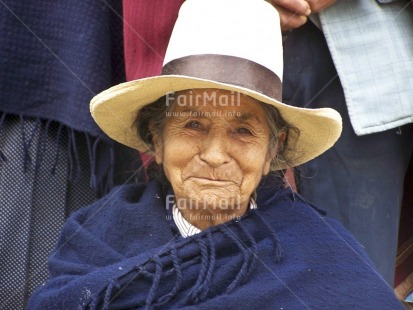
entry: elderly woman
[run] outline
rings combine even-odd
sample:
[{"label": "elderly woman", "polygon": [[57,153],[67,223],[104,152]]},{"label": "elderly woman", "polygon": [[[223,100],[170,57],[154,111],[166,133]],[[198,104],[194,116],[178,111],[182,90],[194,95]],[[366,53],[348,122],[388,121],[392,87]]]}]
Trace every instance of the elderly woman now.
[{"label": "elderly woman", "polygon": [[303,163],[319,155],[331,146],[341,134],[341,121],[339,115],[331,109],[309,110],[287,106],[281,102],[282,50],[278,14],[267,2],[254,0],[188,0],[182,7],[169,44],[162,75],[118,85],[96,96],[91,102],[91,111],[99,126],[112,138],[127,145],[154,155],[158,168],[158,179],[142,185],[120,187],[98,202],[75,213],[64,226],[59,242],[49,260],[51,279],[32,296],[29,309],[133,309],[140,308],[183,309],[402,309],[392,291],[377,273],[360,245],[336,222],[325,217],[322,211],[311,205],[280,183],[283,169]]}]

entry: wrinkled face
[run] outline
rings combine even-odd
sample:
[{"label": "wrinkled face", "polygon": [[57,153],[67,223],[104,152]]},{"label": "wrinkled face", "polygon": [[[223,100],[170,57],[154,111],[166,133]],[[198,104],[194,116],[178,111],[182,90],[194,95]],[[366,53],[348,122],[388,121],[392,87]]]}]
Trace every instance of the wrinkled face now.
[{"label": "wrinkled face", "polygon": [[162,133],[154,136],[155,156],[157,163],[163,165],[164,171],[174,190],[175,198],[179,205],[191,203],[191,207],[197,204],[207,208],[221,208],[244,207],[248,205],[250,197],[257,187],[262,177],[269,172],[271,159],[275,156],[276,151],[269,149],[270,130],[263,109],[256,100],[240,94],[222,90],[210,89],[197,89],[180,92],[174,96],[171,114],[166,116],[166,122]]}]

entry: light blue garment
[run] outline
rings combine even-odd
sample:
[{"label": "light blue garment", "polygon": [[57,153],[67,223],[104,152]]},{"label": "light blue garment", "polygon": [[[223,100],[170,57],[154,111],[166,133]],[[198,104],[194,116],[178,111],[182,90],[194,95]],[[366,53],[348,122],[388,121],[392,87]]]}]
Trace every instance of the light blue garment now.
[{"label": "light blue garment", "polygon": [[374,0],[342,0],[319,13],[319,18],[343,88],[350,117],[353,128],[357,135],[363,135],[383,131],[413,122],[413,12],[410,1],[400,0],[389,3],[381,4]]}]

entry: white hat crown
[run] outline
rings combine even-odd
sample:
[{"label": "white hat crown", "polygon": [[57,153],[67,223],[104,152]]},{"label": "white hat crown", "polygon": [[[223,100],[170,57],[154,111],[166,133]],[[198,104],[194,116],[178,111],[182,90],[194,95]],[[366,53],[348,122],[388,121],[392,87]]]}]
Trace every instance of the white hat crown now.
[{"label": "white hat crown", "polygon": [[283,54],[279,15],[275,8],[264,0],[187,0],[181,7],[178,18],[171,36],[164,61],[164,66],[177,59],[195,55],[211,54],[232,56],[254,62],[268,69],[274,73],[282,80],[283,70]]}]

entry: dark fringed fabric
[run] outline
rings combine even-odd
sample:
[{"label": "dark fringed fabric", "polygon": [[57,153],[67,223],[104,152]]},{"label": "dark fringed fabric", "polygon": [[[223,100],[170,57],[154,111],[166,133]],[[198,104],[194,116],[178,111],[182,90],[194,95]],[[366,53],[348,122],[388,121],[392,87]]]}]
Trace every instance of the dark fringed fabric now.
[{"label": "dark fringed fabric", "polygon": [[122,35],[121,1],[103,0],[76,2],[41,0],[34,2],[25,2],[9,0],[2,0],[0,6],[0,35],[1,39],[0,50],[0,91],[0,111],[11,114],[28,116],[57,121],[75,130],[88,133],[94,136],[105,137],[94,122],[89,111],[89,102],[94,95],[124,80],[124,69]]},{"label": "dark fringed fabric", "polygon": [[[85,155],[78,152],[76,140],[79,133],[88,135],[87,139],[93,139],[92,151],[88,153],[92,169],[91,185],[99,196],[108,192],[113,186],[113,171],[115,146],[98,127],[92,118],[89,109],[89,102],[94,95],[125,80],[123,49],[122,10],[121,1],[106,0],[88,1],[80,3],[74,2],[59,2],[47,0],[25,3],[17,1],[5,0],[0,3],[0,35],[1,39],[0,50],[0,97],[0,128],[6,117],[20,116],[22,129],[21,136],[16,138],[16,143],[22,143],[24,168],[25,172],[32,161],[27,150],[31,147],[36,129],[27,136],[23,128],[26,119],[34,120],[37,127],[41,122],[46,123],[53,121],[61,124],[55,145],[59,147],[60,134],[67,129],[70,140],[66,149],[58,148],[57,159],[60,152],[68,154],[70,169],[70,178],[75,180],[79,173],[79,157]],[[0,149],[0,159],[5,162],[8,158]],[[36,164],[41,164],[41,158]]]},{"label": "dark fringed fabric", "polygon": [[0,6],[0,218],[0,309],[24,309],[28,298],[36,287],[47,279],[47,259],[56,241],[60,230],[67,217],[76,210],[108,192],[114,185],[130,181],[136,167],[140,165],[137,153],[113,143],[100,131],[92,119],[89,110],[89,101],[96,93],[125,80],[122,34],[122,1],[110,0],[82,1],[54,1],[50,0],[24,1],[2,0]]},{"label": "dark fringed fabric", "polygon": [[[79,211],[68,220],[61,234],[60,239],[49,261],[51,279],[36,291],[29,304],[30,309],[237,309],[403,309],[391,289],[377,273],[361,247],[349,233],[336,221],[329,219],[289,189],[271,188],[262,184],[258,191],[258,210],[251,210],[240,219],[210,228],[196,235],[186,238],[177,235],[165,206],[165,195],[159,182],[153,181],[146,185],[117,187],[106,197],[93,205]],[[284,254],[280,257],[280,246]]]},{"label": "dark fringed fabric", "polygon": [[[90,99],[99,92],[125,80],[122,31],[122,12],[121,1],[106,0],[102,1],[70,2],[60,2],[45,0],[25,3],[17,1],[5,0],[0,3],[0,69],[2,73],[0,77],[0,136],[6,134],[1,129],[6,119],[20,117],[21,133],[14,138],[14,143],[20,144],[24,155],[22,159],[23,171],[27,172],[32,162],[29,149],[33,147],[34,140],[44,145],[50,122],[58,122],[59,126],[56,141],[56,158],[51,173],[55,175],[60,153],[67,154],[70,172],[69,181],[76,181],[81,174],[90,172],[80,170],[80,157],[89,157],[91,170],[90,184],[97,196],[102,196],[113,187],[116,145],[103,134],[92,119],[89,109]],[[94,141],[88,153],[81,153],[78,148],[78,135],[86,135],[86,139]],[[4,145],[0,147],[0,161],[6,163],[9,159],[3,149]],[[63,148],[59,138],[67,131],[68,142]],[[37,171],[42,163],[41,150],[35,164]],[[30,125],[33,121],[36,125],[28,133],[24,128]],[[38,131],[40,124],[45,126],[44,130]],[[129,176],[133,173],[129,168]]]}]

